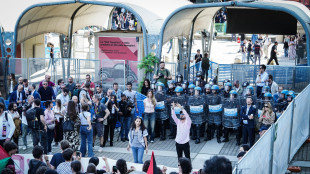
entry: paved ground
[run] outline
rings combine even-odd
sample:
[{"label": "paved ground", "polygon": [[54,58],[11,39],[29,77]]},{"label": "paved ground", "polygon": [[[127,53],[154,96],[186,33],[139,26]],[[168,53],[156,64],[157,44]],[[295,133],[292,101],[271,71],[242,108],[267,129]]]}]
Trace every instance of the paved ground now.
[{"label": "paved ground", "polygon": [[[231,160],[233,165],[234,165],[237,160],[236,156],[239,151],[239,146],[236,146],[235,136],[231,134],[230,138],[230,142],[218,144],[214,138],[210,141],[203,141],[199,144],[195,144],[193,140],[190,141],[190,150],[194,169],[198,169],[202,167],[205,160],[215,155],[221,155],[226,157]],[[175,146],[175,141],[168,139],[164,141],[159,141],[159,138],[156,138],[154,143],[149,143],[149,153],[146,155],[144,155],[143,161],[150,159],[151,151],[154,151],[156,158],[157,164],[177,168],[177,156]],[[102,153],[97,151],[100,142],[96,141],[95,151],[94,152],[96,156],[105,156],[112,159],[116,160],[122,158],[128,161],[133,162],[133,157],[131,151],[129,153],[126,149],[128,142],[117,141],[118,132],[116,132],[114,142],[114,146],[110,147],[108,142]],[[32,153],[32,147],[33,147],[31,139],[29,134],[28,139],[28,146],[29,146],[27,150],[22,150],[22,141],[20,137],[19,153],[24,154]],[[52,154],[60,152],[60,147],[52,146]]]}]

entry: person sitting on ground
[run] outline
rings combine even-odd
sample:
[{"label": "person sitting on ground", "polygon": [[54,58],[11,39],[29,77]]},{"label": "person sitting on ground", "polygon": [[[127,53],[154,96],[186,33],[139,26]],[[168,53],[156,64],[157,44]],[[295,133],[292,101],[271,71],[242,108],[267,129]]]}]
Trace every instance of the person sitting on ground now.
[{"label": "person sitting on ground", "polygon": [[190,174],[192,170],[192,165],[190,159],[182,157],[180,158],[179,159],[179,165],[178,163],[179,170],[179,174]]},{"label": "person sitting on ground", "polygon": [[37,170],[35,174],[45,174],[48,169],[48,167],[46,166],[40,166]]},{"label": "person sitting on ground", "polygon": [[87,168],[86,174],[98,174],[97,169],[96,171],[96,167],[93,163],[89,163],[89,164]]},{"label": "person sitting on ground", "polygon": [[29,174],[36,173],[39,168],[39,167],[43,166],[47,166],[47,164],[50,168],[50,164],[47,156],[44,156],[44,161],[45,159],[46,163],[43,162],[43,158],[44,148],[41,146],[38,145],[33,148],[32,152],[34,159],[31,159],[29,162],[29,168],[28,172]]},{"label": "person sitting on ground", "polygon": [[[3,148],[7,153],[10,157],[15,154],[16,154],[17,150],[18,150],[18,146],[13,142],[9,141],[7,141],[3,144]],[[15,172],[15,166],[14,162],[12,158],[10,158],[7,163],[5,167],[6,169],[10,169],[10,170]]]},{"label": "person sitting on ground", "polygon": [[239,152],[237,156],[239,162],[241,160],[246,153],[247,152]]},{"label": "person sitting on ground", "polygon": [[240,147],[239,152],[248,152],[250,148],[251,147],[247,144],[242,144]]},{"label": "person sitting on ground", "polygon": [[127,165],[125,160],[123,159],[118,159],[116,163],[117,173],[120,174],[127,174],[128,173],[127,169]]},{"label": "person sitting on ground", "polygon": [[65,162],[65,160],[62,153],[67,149],[70,148],[70,145],[68,141],[66,140],[62,140],[60,143],[61,151],[63,152],[54,154],[51,160],[50,165],[51,163],[51,168],[54,169],[56,169],[60,163]]},{"label": "person sitting on ground", "polygon": [[71,165],[72,174],[81,174],[81,172],[82,166],[80,161],[76,160],[77,161],[73,161],[72,160]]},{"label": "person sitting on ground", "polygon": [[[67,149],[62,152],[64,153],[62,153],[65,160],[65,162],[60,163],[57,168],[57,172],[60,174],[72,174],[71,164],[74,151],[70,148]],[[80,157],[79,158],[80,160]]]},{"label": "person sitting on ground", "polygon": [[232,174],[232,167],[231,163],[227,158],[218,156],[215,156],[210,159],[205,161],[202,172],[205,174]]},{"label": "person sitting on ground", "polygon": [[142,170],[143,172],[147,173],[150,163],[150,160],[146,160],[143,165]]},{"label": "person sitting on ground", "polygon": [[[102,157],[102,158],[104,161],[106,165],[106,170],[96,170],[97,172],[97,174],[102,174],[111,172],[110,171],[110,169],[108,161],[106,157]],[[95,165],[97,167],[99,163],[99,158],[97,157],[93,157],[89,159],[89,163],[91,163]]]}]

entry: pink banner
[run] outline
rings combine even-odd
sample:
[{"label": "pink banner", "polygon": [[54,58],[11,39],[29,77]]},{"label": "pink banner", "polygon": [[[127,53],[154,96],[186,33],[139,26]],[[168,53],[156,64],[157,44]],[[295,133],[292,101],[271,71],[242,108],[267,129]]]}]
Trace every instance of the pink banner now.
[{"label": "pink banner", "polygon": [[138,43],[136,39],[136,37],[99,37],[99,58],[100,60],[105,59],[124,60],[137,61],[138,53]]}]

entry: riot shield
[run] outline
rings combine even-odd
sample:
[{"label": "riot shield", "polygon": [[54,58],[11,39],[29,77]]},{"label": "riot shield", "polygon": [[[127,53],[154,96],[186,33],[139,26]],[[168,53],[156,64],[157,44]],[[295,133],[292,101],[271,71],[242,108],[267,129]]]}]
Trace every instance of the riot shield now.
[{"label": "riot shield", "polygon": [[205,112],[206,110],[206,106],[204,101],[204,97],[202,96],[191,96],[188,98],[187,107],[189,112],[188,112],[190,117],[193,124],[201,124],[205,122],[206,120],[206,116]]},{"label": "riot shield", "polygon": [[226,128],[236,128],[240,127],[240,123],[239,106],[239,100],[237,99],[232,99],[228,98],[224,100],[222,104],[223,110],[222,125]]},{"label": "riot shield", "polygon": [[155,111],[157,119],[164,120],[168,119],[169,117],[167,111],[168,105],[167,100],[167,96],[164,92],[160,91],[162,92],[156,92],[155,95],[156,102]]}]

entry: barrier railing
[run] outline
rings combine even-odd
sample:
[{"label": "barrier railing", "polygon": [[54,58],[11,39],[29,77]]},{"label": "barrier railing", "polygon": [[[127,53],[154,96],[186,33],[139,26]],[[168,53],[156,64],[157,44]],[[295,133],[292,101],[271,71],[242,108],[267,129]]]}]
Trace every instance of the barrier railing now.
[{"label": "barrier railing", "polygon": [[287,108],[280,118],[268,130],[256,143],[236,165],[234,172],[236,174],[269,173],[276,174],[281,173],[285,173],[289,163],[291,161],[298,150],[310,135],[310,129],[309,125],[310,119],[310,109],[308,99],[309,94],[310,96],[310,85],[308,85],[292,102]]},{"label": "barrier railing", "polygon": [[[310,66],[267,66],[266,73],[273,75],[273,81],[277,83],[278,85],[282,86],[286,89],[291,89],[295,91],[295,92],[299,92],[303,90],[310,82]],[[252,85],[256,86],[255,80],[256,82],[257,73],[259,70],[259,66],[257,65],[231,64],[219,64],[218,81],[223,82],[225,78],[232,81],[239,80],[240,83],[247,81]]]},{"label": "barrier railing", "polygon": [[[213,79],[217,77],[218,72],[219,68],[219,64],[215,62],[211,61],[210,62],[210,69],[208,71],[208,78]],[[195,64],[190,67],[190,73],[189,80],[194,81],[196,76],[196,74],[197,72],[202,70],[201,65],[202,62],[201,61]]]}]

